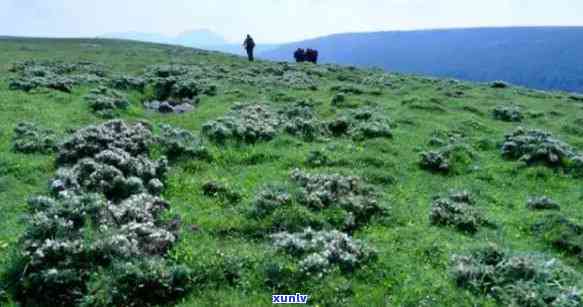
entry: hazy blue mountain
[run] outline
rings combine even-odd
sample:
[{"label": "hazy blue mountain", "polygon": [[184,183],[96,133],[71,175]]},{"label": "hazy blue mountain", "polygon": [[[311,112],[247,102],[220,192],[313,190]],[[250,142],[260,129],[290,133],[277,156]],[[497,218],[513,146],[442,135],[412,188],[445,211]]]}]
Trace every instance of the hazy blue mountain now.
[{"label": "hazy blue mountain", "polygon": [[391,71],[457,78],[475,81],[505,80],[511,83],[542,89],[555,89],[583,92],[583,27],[516,27],[512,28],[486,28],[358,33],[339,34],[283,45],[276,49],[262,53],[261,58],[292,61],[294,50],[299,47],[319,49],[321,62],[352,65],[364,67],[379,67]]},{"label": "hazy blue mountain", "polygon": [[205,45],[221,45],[228,44],[226,40],[221,36],[209,30],[205,29],[199,30],[193,30],[182,33],[172,39],[173,43],[188,46]]},{"label": "hazy blue mountain", "polygon": [[[244,50],[242,50],[241,44],[228,43],[222,36],[207,29],[202,29],[196,30],[187,31],[176,36],[166,36],[161,34],[151,33],[131,32],[106,34],[101,36],[103,38],[111,38],[133,40],[158,43],[179,45],[217,51],[240,55],[244,55]],[[256,51],[257,53],[267,52],[279,47],[279,45],[273,44],[262,44],[261,42],[257,42]],[[242,44],[244,37],[240,38]]]}]

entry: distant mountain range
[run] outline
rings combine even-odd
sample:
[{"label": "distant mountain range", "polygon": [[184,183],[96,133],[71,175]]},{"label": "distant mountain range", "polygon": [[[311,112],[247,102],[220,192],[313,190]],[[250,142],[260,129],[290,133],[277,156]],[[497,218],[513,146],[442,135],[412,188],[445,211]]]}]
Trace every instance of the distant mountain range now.
[{"label": "distant mountain range", "polygon": [[583,27],[513,27],[511,28],[483,28],[362,33],[350,33],[333,35],[294,43],[285,44],[275,49],[262,52],[259,56],[266,59],[292,61],[295,48],[314,48],[319,50],[321,62],[351,65],[363,67],[379,67],[388,71],[421,74],[478,81],[504,80],[511,83],[536,88],[583,92]]},{"label": "distant mountain range", "polygon": [[[133,40],[140,41],[167,44],[179,45],[217,51],[234,54],[241,55],[244,53],[241,47],[241,44],[235,44],[227,42],[222,36],[212,31],[205,29],[198,29],[200,30],[195,30],[184,32],[176,36],[167,36],[155,33],[131,32],[111,33],[100,36],[102,38],[109,38]],[[270,44],[262,44],[261,42],[257,42],[257,53],[266,52],[276,48],[280,45]],[[242,44],[244,37],[240,38]]]}]

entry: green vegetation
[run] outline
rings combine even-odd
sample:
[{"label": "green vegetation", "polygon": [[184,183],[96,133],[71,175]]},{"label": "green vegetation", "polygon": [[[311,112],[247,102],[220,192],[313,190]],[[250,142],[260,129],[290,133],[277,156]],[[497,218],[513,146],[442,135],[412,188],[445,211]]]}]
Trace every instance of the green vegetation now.
[{"label": "green vegetation", "polygon": [[[581,181],[583,139],[580,101],[568,93],[535,91],[510,85],[496,86],[327,65],[247,62],[237,57],[180,47],[111,40],[2,39],[0,47],[0,305],[146,306],[151,305],[202,306],[271,306],[271,294],[307,294],[313,306],[582,306],[582,278]],[[188,113],[175,109],[189,104]]]}]

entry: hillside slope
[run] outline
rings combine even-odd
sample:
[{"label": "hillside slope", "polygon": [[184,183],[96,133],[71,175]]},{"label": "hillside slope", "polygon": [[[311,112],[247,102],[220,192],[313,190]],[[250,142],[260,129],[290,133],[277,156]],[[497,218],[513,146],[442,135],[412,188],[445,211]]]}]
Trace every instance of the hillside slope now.
[{"label": "hillside slope", "polygon": [[580,306],[583,268],[581,261],[581,190],[583,134],[583,97],[559,92],[544,92],[498,83],[474,83],[328,65],[301,65],[261,61],[250,63],[239,57],[181,47],[112,40],[1,39],[0,46],[0,305],[91,306],[171,305],[182,306],[272,306],[272,294],[309,294],[308,303],[315,306]]},{"label": "hillside slope", "polygon": [[284,45],[277,49],[261,54],[265,59],[293,61],[293,52],[297,47],[319,49],[323,62],[364,67],[380,67],[390,72],[410,73],[455,78],[473,81],[485,81],[504,80],[514,84],[536,88],[583,92],[583,60],[580,55],[583,51],[583,44],[580,39],[583,35],[583,27],[534,27],[530,28],[488,28],[357,33],[340,34]]}]

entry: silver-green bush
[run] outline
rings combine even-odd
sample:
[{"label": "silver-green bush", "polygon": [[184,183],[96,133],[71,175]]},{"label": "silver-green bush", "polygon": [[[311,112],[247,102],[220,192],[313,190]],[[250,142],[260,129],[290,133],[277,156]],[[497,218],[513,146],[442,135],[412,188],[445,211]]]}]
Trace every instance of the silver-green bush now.
[{"label": "silver-green bush", "polygon": [[275,234],[271,236],[276,249],[283,251],[292,256],[300,259],[299,264],[301,271],[305,274],[309,276],[321,277],[336,266],[345,272],[350,272],[356,269],[360,266],[375,259],[376,252],[361,241],[355,240],[346,234],[338,231],[315,231],[309,228],[300,233],[290,233],[284,232]]}]

